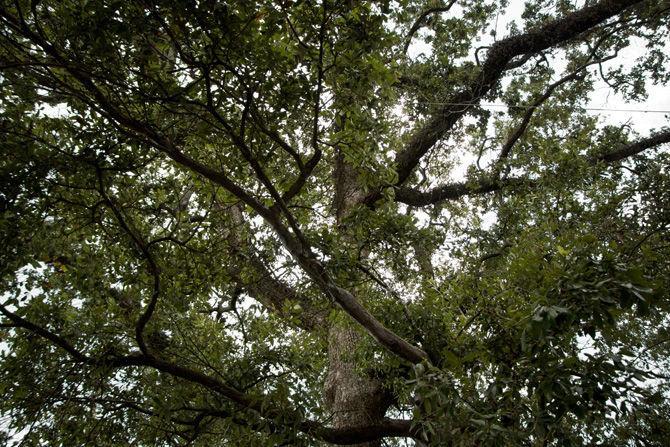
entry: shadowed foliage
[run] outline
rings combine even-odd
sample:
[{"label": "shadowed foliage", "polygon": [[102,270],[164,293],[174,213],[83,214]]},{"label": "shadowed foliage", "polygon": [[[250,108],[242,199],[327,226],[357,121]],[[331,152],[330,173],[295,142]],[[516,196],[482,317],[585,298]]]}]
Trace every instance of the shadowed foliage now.
[{"label": "shadowed foliage", "polygon": [[146,0],[0,0],[0,439],[11,445],[372,446],[664,445],[667,440],[670,283],[670,128],[662,126],[648,133],[608,121],[586,109],[594,91],[618,95],[630,103],[645,100],[647,88],[667,85],[670,2],[649,0],[527,1],[521,18],[503,27],[497,20],[509,6],[507,0],[284,1]]}]

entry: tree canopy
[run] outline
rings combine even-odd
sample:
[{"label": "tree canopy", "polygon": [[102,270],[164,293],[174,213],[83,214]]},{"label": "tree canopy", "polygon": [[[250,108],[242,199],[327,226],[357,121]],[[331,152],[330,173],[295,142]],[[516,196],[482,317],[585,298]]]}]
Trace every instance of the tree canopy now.
[{"label": "tree canopy", "polygon": [[670,431],[669,375],[670,331],[670,127],[646,131],[609,122],[586,108],[600,86],[631,103],[645,100],[649,85],[665,86],[669,80],[670,2],[653,0],[528,0],[520,19],[498,27],[497,20],[509,5],[506,0],[280,0],[217,1],[213,0],[0,0],[0,407],[2,438],[7,444],[69,446],[456,445],[665,445]]}]

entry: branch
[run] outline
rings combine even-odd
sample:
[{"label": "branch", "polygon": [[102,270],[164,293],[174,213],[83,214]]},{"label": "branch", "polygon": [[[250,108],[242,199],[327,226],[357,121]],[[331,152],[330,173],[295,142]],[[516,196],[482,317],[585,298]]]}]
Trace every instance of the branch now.
[{"label": "branch", "polygon": [[327,442],[340,445],[351,445],[378,440],[387,437],[413,437],[412,421],[395,419],[384,419],[381,423],[362,427],[345,427],[337,429],[315,425],[310,421],[306,422],[301,425],[301,430]]},{"label": "branch", "polygon": [[322,7],[323,14],[319,32],[319,42],[317,66],[317,83],[313,113],[313,118],[311,144],[314,152],[312,156],[301,171],[298,177],[283,194],[281,198],[286,204],[301,191],[316,166],[319,162],[322,156],[322,152],[319,146],[319,121],[321,110],[321,102],[323,91],[324,74],[325,74],[323,65],[324,55],[324,46],[326,26],[329,19],[326,9],[326,2],[323,2]]},{"label": "branch", "polygon": [[254,123],[262,133],[266,135],[293,158],[300,172],[303,172],[305,168],[304,164],[297,150],[295,149],[280,136],[278,132],[267,127],[267,126],[257,110],[252,109],[251,113],[254,119]]},{"label": "branch", "polygon": [[[574,12],[560,19],[554,20],[544,25],[517,36],[508,37],[493,44],[478,75],[470,85],[448,98],[445,106],[435,112],[421,128],[414,132],[407,144],[396,156],[395,161],[398,177],[396,185],[401,185],[407,180],[423,156],[442,138],[450,131],[459,120],[464,115],[490,91],[513,59],[519,56],[536,53],[567,41],[589,30],[610,18],[622,12],[629,7],[642,2],[641,0],[603,0],[598,3]],[[365,199],[367,203],[372,203],[382,196],[378,191]]]},{"label": "branch", "polygon": [[638,154],[646,150],[666,143],[670,143],[670,128],[649,137],[624,146],[616,150],[599,156],[590,162],[594,163],[597,162],[613,163]]},{"label": "branch", "polygon": [[504,71],[507,71],[515,69],[521,67],[533,57],[533,54],[526,54],[521,56],[518,60],[514,61],[514,60],[511,61],[505,66]]},{"label": "branch", "polygon": [[429,15],[443,13],[448,12],[451,8],[456,2],[456,0],[451,0],[446,6],[442,7],[436,7],[430,8],[421,13],[412,26],[409,31],[404,44],[402,54],[406,54],[411,43],[411,41],[415,33],[423,26],[424,26],[424,22]]},{"label": "branch", "polygon": [[535,111],[546,101],[550,98],[556,88],[563,84],[573,80],[579,80],[584,79],[583,67],[580,67],[579,69],[563,77],[557,81],[549,85],[543,95],[537,98],[527,109],[521,121],[511,134],[503,145],[499,154],[498,161],[499,162],[508,157],[512,149],[521,136],[524,134],[528,126]]},{"label": "branch", "polygon": [[[325,320],[325,311],[317,308],[307,297],[299,293],[283,281],[278,280],[254,251],[252,244],[240,234],[239,228],[248,225],[244,218],[242,211],[238,205],[233,205],[224,210],[232,222],[231,228],[226,229],[229,233],[228,240],[233,256],[239,261],[228,269],[229,273],[239,286],[244,289],[254,298],[266,307],[282,316],[286,316],[285,307],[286,302],[298,302],[302,308],[299,315],[287,315],[297,319],[299,327],[306,330],[312,330],[321,326]],[[251,284],[242,279],[242,262],[254,272],[255,279]]]},{"label": "branch", "polygon": [[10,311],[2,304],[0,304],[0,312],[12,322],[14,327],[19,327],[24,328],[37,335],[44,338],[67,352],[76,361],[84,363],[91,363],[92,359],[82,352],[77,349],[64,338],[49,331],[33,323]]},{"label": "branch", "polygon": [[301,267],[323,292],[334,300],[355,320],[360,324],[382,345],[400,357],[413,363],[429,359],[427,354],[389,330],[380,322],[346,290],[336,285],[332,280],[324,267],[316,258],[298,225],[282,198],[246,145],[212,106],[209,73],[204,73],[207,86],[208,103],[206,108],[221,122],[229,136],[253,169],[257,177],[266,188],[288,221],[290,229],[282,223],[279,215],[272,209],[268,208],[246,190],[234,182],[222,171],[215,170],[195,160],[180,150],[174,142],[157,131],[149,124],[126,114],[113,104],[104,92],[99,89],[85,69],[70,62],[51,44],[41,35],[31,30],[26,22],[14,16],[5,9],[0,7],[0,16],[9,27],[31,41],[56,60],[79,82],[92,98],[82,97],[82,93],[68,85],[63,86],[91,107],[110,119],[123,132],[149,144],[164,153],[178,164],[195,172],[223,187],[258,213],[273,229],[289,252]]},{"label": "branch", "polygon": [[411,344],[388,329],[366,310],[348,290],[339,287],[332,282],[327,285],[329,292],[342,308],[363,327],[383,346],[395,354],[415,364],[425,361],[429,361],[429,356],[425,351]]},{"label": "branch", "polygon": [[[539,181],[518,177],[520,178],[509,178],[504,180],[486,179],[474,183],[458,182],[437,187],[425,192],[413,188],[401,187],[396,190],[395,201],[414,206],[424,206],[441,202],[447,200],[456,200],[466,196],[480,195],[510,187],[524,186],[531,187],[536,185]],[[624,159],[638,154],[648,149],[654,148],[665,143],[670,143],[670,130],[665,130],[649,137],[623,146],[614,151],[590,158],[587,163],[595,166],[599,163],[611,164]]]},{"label": "branch", "polygon": [[[265,419],[274,420],[280,417],[287,422],[287,427],[295,427],[299,430],[316,438],[336,444],[354,444],[378,439],[389,436],[411,437],[411,421],[386,419],[382,424],[362,427],[337,429],[326,427],[317,421],[304,420],[301,413],[291,409],[281,408],[267,404],[262,396],[250,396],[226,384],[220,379],[190,368],[175,364],[154,356],[134,355],[109,359],[96,359],[88,356],[77,349],[62,337],[30,322],[7,309],[4,305],[0,304],[0,312],[12,321],[16,326],[24,328],[66,351],[75,361],[93,366],[104,365],[115,368],[119,367],[138,366],[150,367],[167,374],[198,384],[219,394],[243,409],[252,410]],[[230,417],[227,413],[220,417]],[[216,412],[211,414],[217,416]]]},{"label": "branch", "polygon": [[147,262],[151,274],[153,278],[153,291],[149,302],[146,308],[137,321],[135,329],[135,336],[141,351],[148,356],[149,351],[144,338],[144,330],[155,310],[160,292],[160,270],[150,250],[150,247],[134,228],[132,228],[121,211],[116,204],[106,192],[100,167],[96,165],[96,173],[98,180],[98,191],[101,196],[107,205],[112,211],[123,230],[129,235]]},{"label": "branch", "polygon": [[9,13],[6,9],[0,7],[0,15],[8,26],[43,49],[45,53],[51,56],[91,94],[94,103],[88,98],[82,96],[81,92],[75,90],[70,86],[64,83],[63,87],[68,88],[71,94],[83,101],[118,125],[121,131],[134,138],[138,138],[159,150],[176,162],[200,174],[206,178],[220,185],[244,202],[266,219],[271,217],[270,211],[249,193],[226,176],[224,172],[214,170],[198,162],[182,152],[175,146],[173,142],[161,135],[148,125],[125,114],[110,102],[106,95],[95,85],[91,76],[80,67],[73,65],[61,55],[59,51],[39,34],[32,31],[25,22]]},{"label": "branch", "polygon": [[596,64],[601,64],[616,57],[617,53],[595,60],[591,60],[595,55],[596,52],[605,40],[615,32],[611,31],[599,39],[589,53],[587,61],[572,72],[564,76],[548,86],[544,94],[537,98],[528,108],[521,122],[515,129],[504,144],[499,155],[498,162],[508,157],[512,149],[518,140],[525,132],[535,111],[546,101],[550,98],[554,91],[560,86],[568,82],[575,80],[583,80],[586,75],[584,70],[590,66]]},{"label": "branch", "polygon": [[0,304],[0,312],[11,321],[15,327],[23,328],[49,341],[54,345],[66,351],[75,361],[94,366],[100,366],[105,365],[111,367],[115,367],[134,366],[140,364],[142,356],[131,355],[123,357],[101,358],[94,358],[87,355],[78,349],[63,337],[33,323],[17,314],[10,311],[2,304]]},{"label": "branch", "polygon": [[499,190],[507,187],[527,184],[528,180],[521,178],[507,178],[509,179],[496,181],[488,179],[484,179],[475,183],[465,182],[457,182],[437,187],[425,192],[413,188],[401,187],[396,190],[395,195],[395,201],[418,207],[438,203],[447,200],[456,200],[462,197],[480,195]]}]

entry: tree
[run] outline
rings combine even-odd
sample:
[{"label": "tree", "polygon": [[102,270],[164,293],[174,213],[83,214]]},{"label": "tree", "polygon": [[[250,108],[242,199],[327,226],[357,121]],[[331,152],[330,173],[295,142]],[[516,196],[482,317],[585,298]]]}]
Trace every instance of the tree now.
[{"label": "tree", "polygon": [[[599,79],[630,101],[643,100],[648,83],[666,85],[670,5],[665,1],[624,0],[527,2],[522,20],[486,46],[478,43],[493,25],[507,1],[218,1],[2,0],[0,10],[2,174],[0,178],[2,320],[1,392],[4,436],[31,445],[323,445],[663,445],[667,433],[670,183],[667,127],[642,136],[628,126],[610,125],[584,109]],[[618,65],[616,55],[633,44],[639,51],[634,66]],[[424,55],[408,56],[417,43],[429,48]],[[505,103],[505,113],[491,113],[490,102]],[[473,160],[462,179],[456,175],[464,160]]]}]

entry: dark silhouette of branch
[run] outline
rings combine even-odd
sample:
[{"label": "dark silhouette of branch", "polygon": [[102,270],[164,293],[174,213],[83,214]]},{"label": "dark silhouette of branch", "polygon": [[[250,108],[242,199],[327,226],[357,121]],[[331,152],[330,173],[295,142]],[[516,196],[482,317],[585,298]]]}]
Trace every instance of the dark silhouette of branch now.
[{"label": "dark silhouette of branch", "polygon": [[613,163],[638,154],[648,149],[653,148],[666,143],[670,143],[670,129],[667,129],[652,136],[624,146],[616,150],[596,157],[592,162],[598,162]]},{"label": "dark silhouette of branch", "polygon": [[[520,178],[497,179],[494,175],[493,179],[486,179],[471,183],[467,182],[458,182],[436,187],[426,192],[411,188],[401,187],[396,190],[395,201],[414,206],[424,206],[441,202],[447,200],[456,200],[466,196],[479,195],[507,188],[520,186],[531,187],[539,182],[535,180]],[[617,150],[596,156],[588,160],[590,164],[595,165],[599,163],[610,164],[638,154],[644,151],[670,142],[670,130],[665,130],[649,137],[623,146]]]},{"label": "dark silhouette of branch", "polygon": [[425,192],[416,189],[403,187],[397,189],[395,193],[395,201],[414,206],[424,206],[441,202],[447,200],[455,200],[467,196],[474,196],[484,194],[513,186],[527,185],[529,181],[522,178],[510,178],[503,180],[489,180],[485,179],[475,182],[457,182],[437,187]]},{"label": "dark silhouette of branch", "polygon": [[73,360],[82,363],[93,366],[123,367],[130,366],[135,366],[141,364],[143,357],[142,355],[134,355],[98,358],[91,357],[84,353],[63,337],[48,330],[22,317],[16,313],[10,311],[4,304],[0,304],[0,313],[11,321],[13,327],[23,328],[36,335],[41,337],[67,352]]},{"label": "dark silhouette of branch", "polygon": [[406,54],[409,47],[412,39],[415,34],[419,29],[425,25],[425,21],[430,15],[448,12],[451,8],[456,2],[456,0],[451,0],[448,4],[442,7],[436,7],[430,8],[422,12],[417,18],[411,27],[405,39],[405,44],[404,44],[402,53]]},{"label": "dark silhouette of branch", "polygon": [[105,203],[112,211],[122,229],[128,234],[146,261],[153,279],[153,290],[148,304],[144,311],[140,316],[136,324],[135,332],[137,341],[141,351],[145,354],[149,354],[149,349],[145,341],[144,335],[144,331],[155,310],[160,293],[160,269],[146,241],[128,221],[113,199],[107,194],[103,180],[103,175],[99,166],[96,166],[96,173],[98,180],[98,191]]},{"label": "dark silhouette of branch", "polygon": [[600,38],[591,50],[588,56],[589,61],[583,64],[576,69],[556,81],[548,86],[543,94],[536,99],[533,103],[529,105],[520,123],[514,130],[503,145],[498,158],[498,162],[500,162],[508,157],[512,149],[519,139],[525,132],[535,111],[545,102],[550,98],[555,90],[562,85],[569,82],[579,80],[583,80],[586,75],[584,70],[590,66],[596,64],[601,64],[616,57],[617,53],[595,60],[589,60],[594,57],[596,52],[605,40],[615,32],[611,31]]},{"label": "dark silhouette of branch", "polygon": [[584,78],[585,74],[582,68],[563,77],[557,81],[549,85],[544,93],[534,101],[531,105],[527,106],[527,109],[520,123],[513,131],[503,145],[499,154],[498,160],[499,162],[508,157],[513,147],[525,132],[535,111],[545,102],[551,97],[556,88],[563,84],[573,80],[580,80]]},{"label": "dark silhouette of branch", "polygon": [[[251,242],[242,235],[249,229],[240,206],[236,204],[222,209],[230,218],[232,225],[226,229],[228,242],[232,255],[240,261],[228,267],[228,272],[237,283],[239,287],[243,289],[251,296],[268,308],[280,315],[285,315],[287,303],[298,303],[302,309],[297,313],[290,315],[300,328],[307,330],[312,330],[319,327],[324,323],[326,310],[317,308],[309,298],[299,293],[287,283],[277,278],[266,265],[255,251]],[[254,280],[250,282],[243,279],[240,266],[243,261],[254,273]]]},{"label": "dark silhouette of branch", "polygon": [[[428,359],[427,354],[388,329],[378,320],[348,291],[335,284],[323,265],[317,259],[282,197],[248,147],[232,129],[231,125],[214,109],[211,92],[211,80],[208,73],[204,73],[208,99],[205,107],[220,123],[232,141],[252,168],[256,176],[271,195],[277,208],[266,207],[248,191],[236,183],[222,171],[211,168],[195,160],[180,149],[176,143],[155,129],[149,124],[129,115],[113,104],[106,94],[101,91],[86,70],[70,61],[54,46],[45,39],[42,33],[33,31],[23,19],[14,16],[4,8],[0,8],[0,18],[12,29],[31,41],[56,60],[77,80],[91,97],[87,97],[70,85],[62,85],[91,107],[117,124],[120,130],[130,136],[137,138],[164,153],[176,163],[197,173],[221,186],[249,206],[271,226],[298,264],[323,292],[339,304],[342,308],[383,346],[400,357],[415,364]],[[280,209],[290,226],[285,226],[275,209]]]},{"label": "dark silhouette of branch", "polygon": [[[442,138],[451,130],[458,121],[492,89],[508,66],[515,58],[529,54],[534,54],[572,39],[590,30],[634,5],[642,3],[642,0],[604,0],[519,35],[508,37],[493,44],[477,76],[469,86],[451,96],[445,101],[446,105],[437,110],[420,128],[415,131],[404,148],[397,153],[395,161],[398,178],[396,185],[402,185],[409,177],[423,156]],[[375,192],[366,198],[366,203],[372,203],[381,197],[381,192]]]},{"label": "dark silhouette of branch", "polygon": [[[225,383],[220,379],[203,373],[197,370],[170,362],[156,356],[143,354],[99,359],[90,357],[79,350],[62,337],[32,323],[7,309],[4,305],[0,304],[0,312],[17,326],[23,328],[45,339],[68,353],[74,361],[94,366],[103,365],[114,368],[136,366],[149,367],[166,374],[200,385],[221,395],[242,409],[253,411],[263,418],[273,421],[279,417],[301,431],[323,441],[344,445],[365,442],[391,436],[411,437],[411,421],[387,419],[381,424],[352,428],[347,427],[335,429],[327,427],[316,421],[304,420],[300,412],[287,408],[281,408],[267,404],[262,396],[246,394]],[[230,417],[228,413],[211,412],[211,416]]]}]

